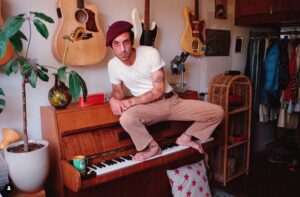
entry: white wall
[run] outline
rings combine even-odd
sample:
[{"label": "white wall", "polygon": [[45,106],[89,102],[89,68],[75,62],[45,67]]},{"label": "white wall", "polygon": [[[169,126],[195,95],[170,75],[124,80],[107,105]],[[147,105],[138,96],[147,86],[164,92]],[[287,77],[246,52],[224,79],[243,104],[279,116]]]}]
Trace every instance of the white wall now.
[{"label": "white wall", "polygon": [[[214,0],[202,0],[200,3],[200,18],[204,19],[206,24],[206,28],[221,29],[230,30],[232,38],[231,43],[230,56],[218,57],[208,57],[198,58],[190,56],[186,62],[186,69],[185,78],[189,88],[202,92],[206,92],[210,81],[214,75],[221,73],[229,69],[234,69],[243,71],[245,66],[246,50],[248,40],[249,28],[234,26],[234,0],[228,0],[228,19],[224,20],[220,19],[214,19]],[[176,78],[170,74],[169,63],[175,55],[179,55],[182,51],[179,46],[180,38],[184,30],[185,24],[183,13],[183,8],[186,6],[193,10],[194,4],[194,0],[151,0],[151,19],[156,21],[159,27],[159,31],[155,46],[159,49],[167,64],[165,69],[167,74],[167,78],[171,81],[176,81]],[[21,80],[20,75],[5,76],[1,72],[0,77],[0,86],[5,90],[7,104],[4,111],[0,116],[0,130],[4,127],[12,128],[22,133],[21,85]],[[99,9],[102,28],[106,32],[108,25],[117,20],[131,20],[131,10],[136,7],[143,16],[144,1],[140,0],[87,0],[89,2],[97,5]],[[47,98],[49,89],[53,86],[53,76],[48,83],[39,81],[35,90],[27,86],[28,124],[28,129],[30,138],[41,138],[40,119],[40,106],[49,105]],[[42,11],[53,17],[57,23],[56,8],[56,2],[53,0],[2,0],[2,16],[5,18],[9,16],[29,11]],[[86,81],[89,93],[106,92],[111,91],[107,73],[107,63],[112,54],[110,49],[108,49],[108,56],[100,63],[93,66],[80,68],[76,67],[73,69],[81,74]],[[50,65],[55,67],[59,67],[59,63],[53,58],[51,50],[51,39],[56,27],[56,23],[48,26],[50,33],[49,39],[45,40],[41,38],[34,33],[30,52],[30,56],[38,58],[40,64]],[[244,36],[243,53],[234,53],[235,36]]]}]

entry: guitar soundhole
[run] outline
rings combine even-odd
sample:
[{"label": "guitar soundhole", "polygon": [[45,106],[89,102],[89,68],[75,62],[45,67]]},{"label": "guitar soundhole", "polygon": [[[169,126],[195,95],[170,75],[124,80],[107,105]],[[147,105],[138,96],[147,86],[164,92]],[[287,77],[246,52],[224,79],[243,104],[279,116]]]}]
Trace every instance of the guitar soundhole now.
[{"label": "guitar soundhole", "polygon": [[75,16],[76,20],[80,23],[86,23],[88,20],[88,15],[86,11],[82,9],[76,11]]}]

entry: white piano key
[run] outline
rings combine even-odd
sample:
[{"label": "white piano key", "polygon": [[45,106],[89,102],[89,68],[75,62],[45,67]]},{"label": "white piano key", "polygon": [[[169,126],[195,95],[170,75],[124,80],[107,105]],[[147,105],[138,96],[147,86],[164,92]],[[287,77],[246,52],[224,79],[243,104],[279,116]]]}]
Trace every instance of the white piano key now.
[{"label": "white piano key", "polygon": [[[125,158],[125,162],[119,162],[115,160],[116,164],[112,165],[103,164],[107,167],[101,168],[97,167],[99,166],[94,165],[92,166],[97,168],[96,170],[88,166],[88,170],[89,169],[95,172],[96,172],[97,176],[112,172],[118,170],[132,166],[142,162],[145,162],[143,161],[139,161],[127,160]],[[168,148],[162,151],[162,153],[149,158],[146,160],[144,161],[150,160],[160,157],[175,153],[186,149],[190,147],[186,146],[173,146],[175,147]],[[199,140],[196,141],[197,143],[202,144],[213,140],[215,138],[211,137],[205,141],[202,142]],[[133,156],[135,155],[130,155]]]}]

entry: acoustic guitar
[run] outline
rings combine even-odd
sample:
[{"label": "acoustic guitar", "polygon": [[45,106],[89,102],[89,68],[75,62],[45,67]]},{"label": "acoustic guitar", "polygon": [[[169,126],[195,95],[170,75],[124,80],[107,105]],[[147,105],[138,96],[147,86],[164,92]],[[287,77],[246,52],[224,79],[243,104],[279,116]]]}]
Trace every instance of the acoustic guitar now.
[{"label": "acoustic guitar", "polygon": [[180,45],[182,49],[186,52],[188,52],[192,55],[197,56],[203,56],[205,53],[205,48],[206,48],[202,34],[204,26],[204,20],[200,20],[199,17],[198,6],[199,8],[199,0],[195,0],[195,14],[191,13],[191,12],[188,8],[184,8],[184,13],[185,21],[186,25],[185,30],[181,39]]},{"label": "acoustic guitar", "polygon": [[[14,53],[13,48],[10,42],[8,42],[7,47],[5,54],[1,57],[0,58],[0,65],[2,65],[6,63],[12,58],[13,54]],[[2,2],[2,0],[0,0],[0,25],[2,25],[4,21],[1,14]]]},{"label": "acoustic guitar", "polygon": [[155,39],[157,34],[157,26],[155,22],[152,22],[150,28],[150,0],[145,0],[144,17],[144,19],[142,25],[142,30],[143,28],[142,34],[140,40],[140,45],[150,46],[154,46]]},{"label": "acoustic guitar", "polygon": [[[63,60],[67,46],[69,43],[68,52],[65,58],[64,63],[71,66],[80,66],[93,65],[100,62],[105,56],[107,51],[105,44],[105,35],[101,27],[100,27],[98,10],[96,6],[92,4],[88,4],[83,1],[85,0],[58,0],[57,5],[58,25],[53,37],[52,44],[52,51],[54,56],[59,62],[63,62]],[[70,33],[75,31],[75,29],[80,29],[79,36],[81,39],[76,41],[70,42],[64,39],[64,36],[69,35]]]}]

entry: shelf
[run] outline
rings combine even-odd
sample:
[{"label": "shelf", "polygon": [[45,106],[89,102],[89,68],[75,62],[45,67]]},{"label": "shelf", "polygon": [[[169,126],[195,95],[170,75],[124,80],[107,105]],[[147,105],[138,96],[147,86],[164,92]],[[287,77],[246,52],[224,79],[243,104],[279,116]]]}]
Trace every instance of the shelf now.
[{"label": "shelf", "polygon": [[[222,106],[225,112],[224,119],[220,125],[220,145],[218,150],[213,157],[215,164],[214,163],[215,174],[214,179],[226,186],[227,182],[240,176],[243,174],[248,174],[249,165],[250,143],[250,133],[252,102],[252,89],[250,80],[245,75],[227,75],[221,74],[214,77],[209,86],[208,97],[209,102]],[[240,137],[241,142],[235,142],[233,136]],[[234,108],[230,106],[241,106]],[[230,139],[230,144],[228,143]]]},{"label": "shelf", "polygon": [[250,108],[251,107],[240,107],[242,108],[235,109],[228,112],[228,115],[236,114],[242,112],[248,111]]},{"label": "shelf", "polygon": [[227,149],[231,149],[241,145],[249,143],[248,142],[248,140],[243,140],[245,141],[237,142],[235,143],[227,146]]},{"label": "shelf", "polygon": [[226,180],[229,181],[234,179],[244,174],[248,174],[248,172],[247,168],[243,168],[245,169],[237,170],[236,171],[233,175],[227,177]]}]

